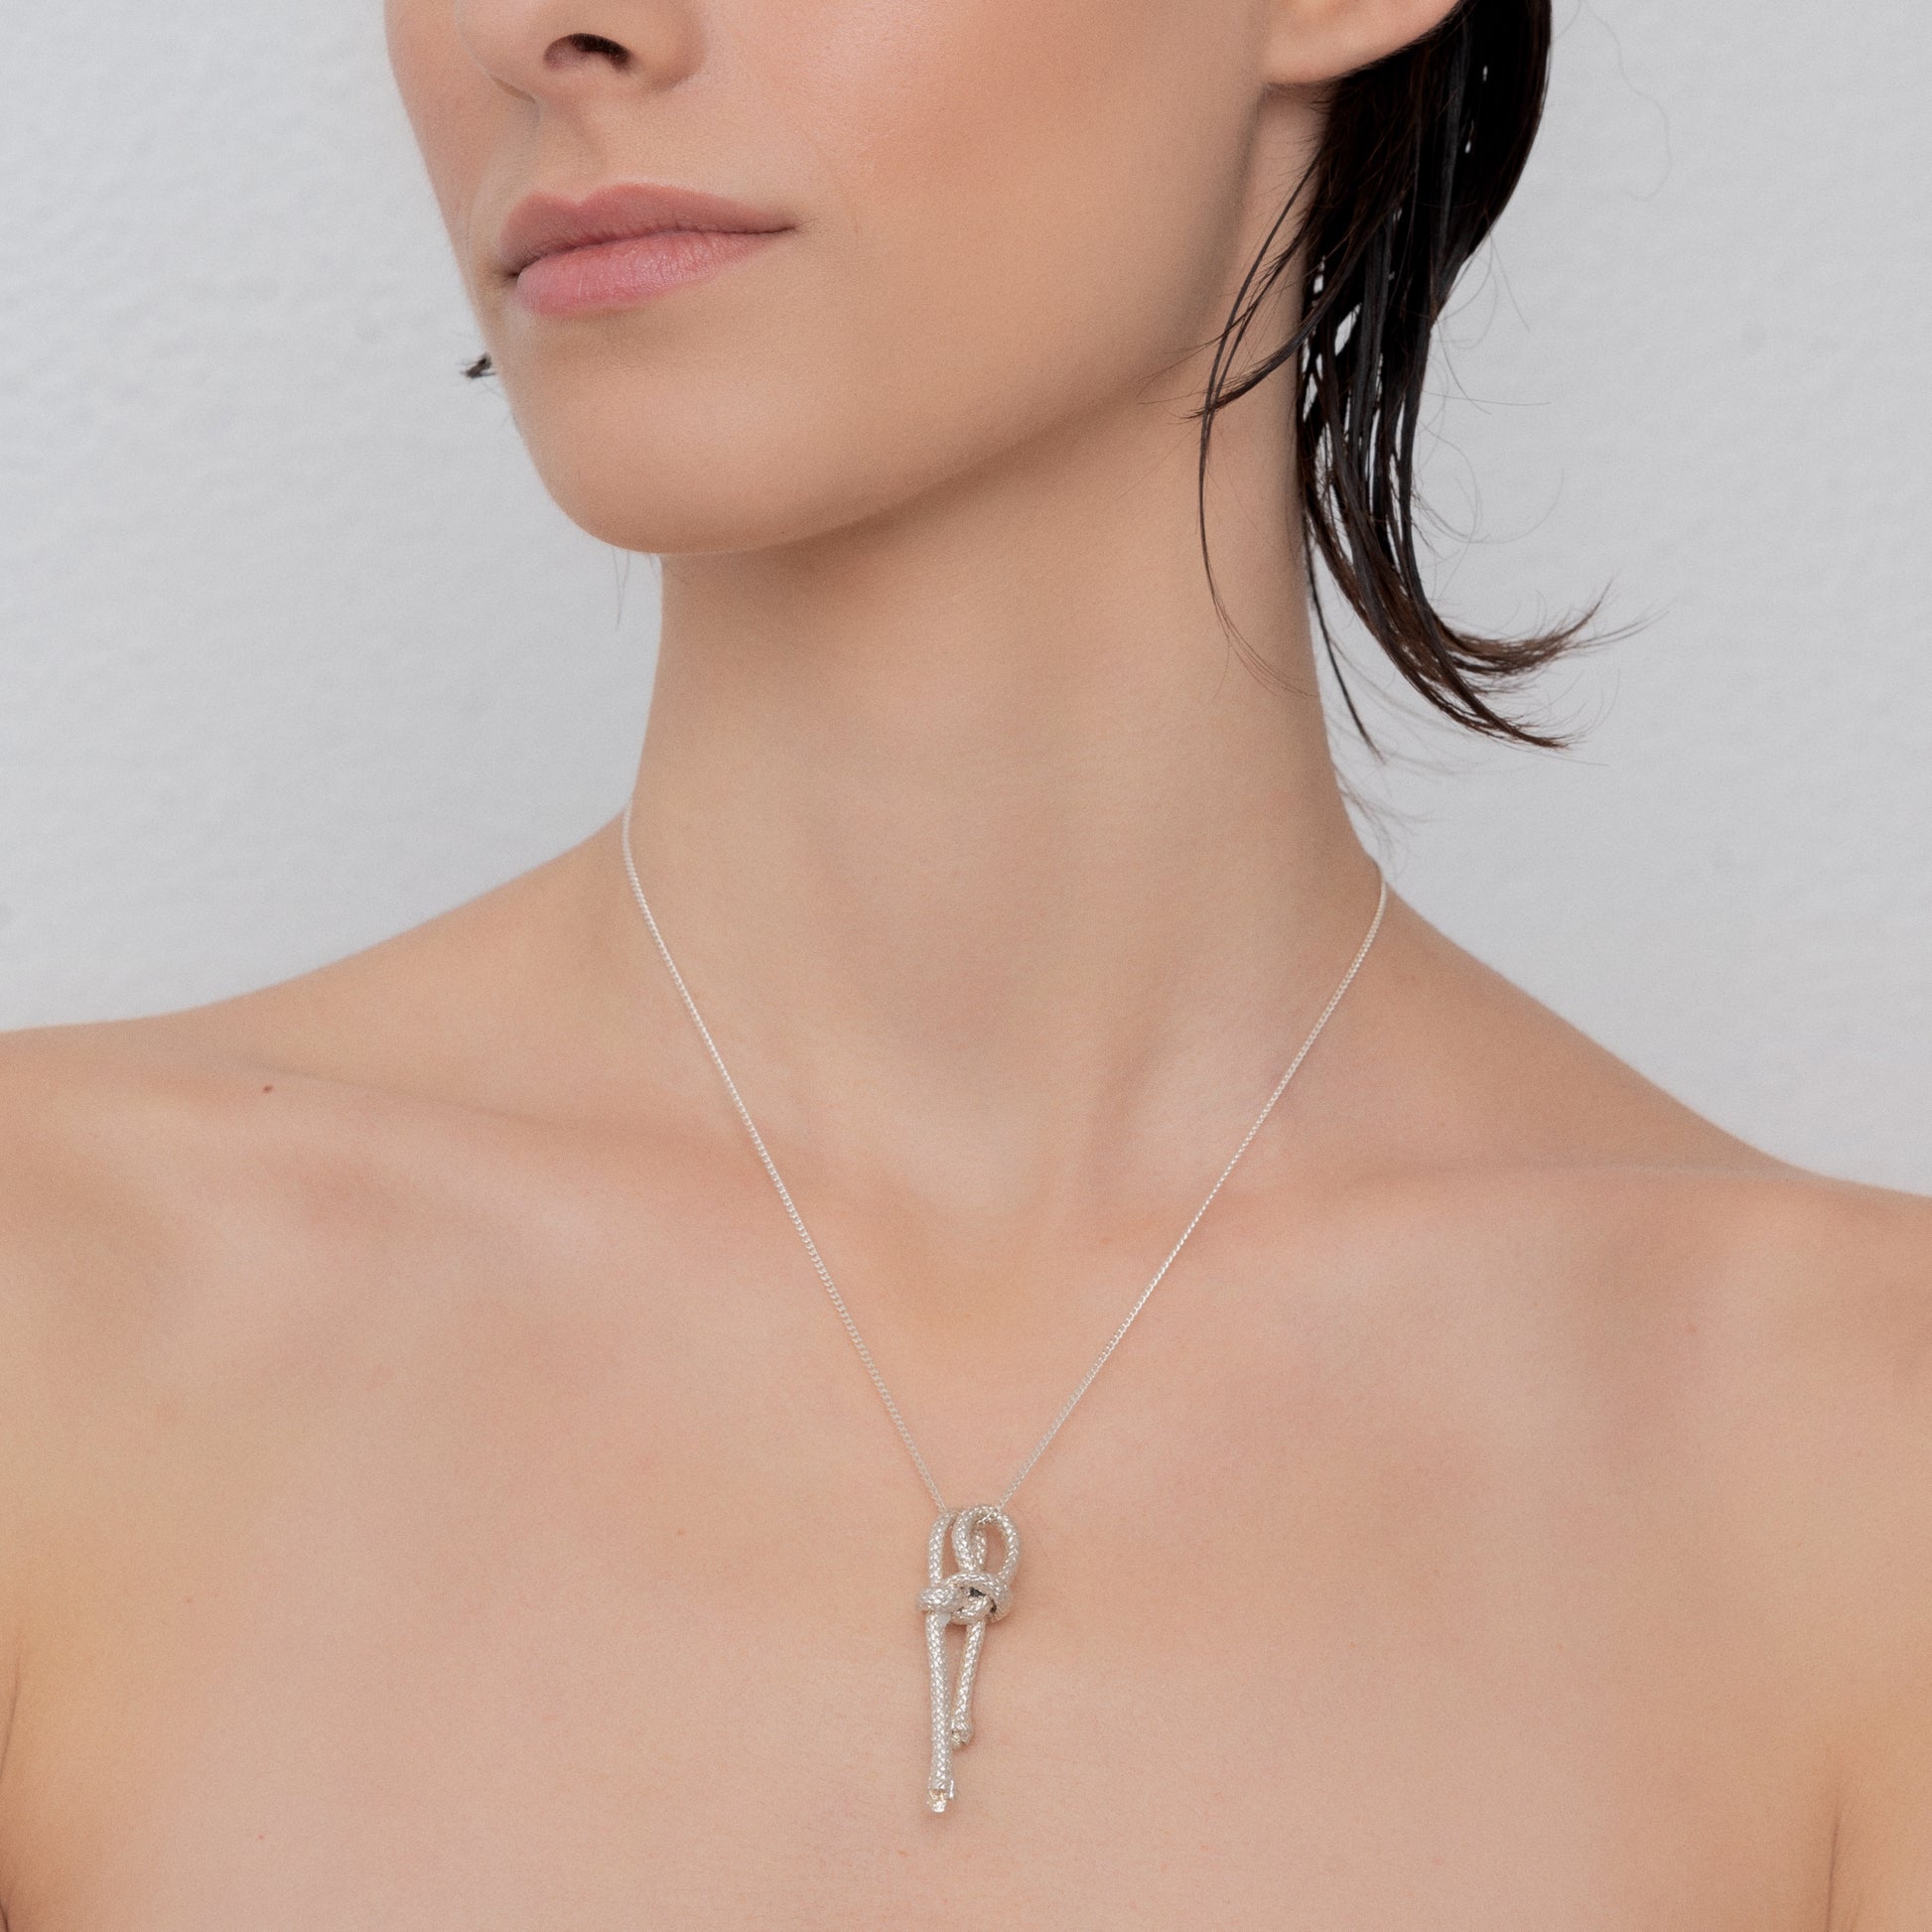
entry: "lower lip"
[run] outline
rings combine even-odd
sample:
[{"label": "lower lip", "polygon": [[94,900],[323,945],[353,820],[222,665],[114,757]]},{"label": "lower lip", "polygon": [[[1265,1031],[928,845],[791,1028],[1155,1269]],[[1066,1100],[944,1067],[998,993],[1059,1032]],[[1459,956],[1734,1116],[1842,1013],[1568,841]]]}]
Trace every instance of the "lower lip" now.
[{"label": "lower lip", "polygon": [[526,266],[515,279],[518,297],[525,307],[541,317],[561,317],[628,308],[705,279],[773,240],[781,230],[751,232],[708,230],[673,230],[586,246],[546,255]]}]

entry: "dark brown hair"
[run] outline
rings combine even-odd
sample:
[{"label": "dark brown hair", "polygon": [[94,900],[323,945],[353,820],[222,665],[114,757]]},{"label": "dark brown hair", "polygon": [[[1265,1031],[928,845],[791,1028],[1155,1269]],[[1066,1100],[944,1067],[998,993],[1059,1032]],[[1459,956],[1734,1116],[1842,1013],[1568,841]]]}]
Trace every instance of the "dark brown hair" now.
[{"label": "dark brown hair", "polygon": [[[1311,553],[1410,685],[1455,722],[1494,737],[1549,747],[1565,741],[1508,716],[1496,702],[1505,690],[1579,641],[1594,614],[1520,638],[1492,637],[1456,626],[1437,612],[1424,578],[1417,536],[1416,439],[1433,335],[1460,272],[1493,226],[1519,180],[1542,116],[1550,55],[1551,0],[1464,0],[1429,37],[1335,83],[1321,147],[1249,271],[1217,346],[1199,421],[1202,511],[1215,415],[1284,366],[1293,366],[1301,508]],[[1248,367],[1236,369],[1256,317],[1299,264],[1302,320],[1290,340]],[[1340,665],[1318,587],[1313,603],[1319,633],[1356,730],[1369,739]]]}]

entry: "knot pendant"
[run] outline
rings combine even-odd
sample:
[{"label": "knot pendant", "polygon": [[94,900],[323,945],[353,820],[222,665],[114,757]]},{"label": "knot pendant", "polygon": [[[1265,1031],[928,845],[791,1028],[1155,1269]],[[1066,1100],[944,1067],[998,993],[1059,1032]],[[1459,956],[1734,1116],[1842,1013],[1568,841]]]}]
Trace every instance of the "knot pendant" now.
[{"label": "knot pendant", "polygon": [[[954,1797],[952,1755],[973,1738],[971,1701],[988,1623],[1006,1616],[1011,1606],[1011,1584],[1018,1566],[1020,1546],[1017,1530],[1003,1509],[995,1505],[940,1513],[928,1542],[928,1587],[919,1593],[918,1606],[925,1619],[930,1691],[931,1754],[926,1803],[934,1814],[944,1814]],[[965,1632],[956,1682],[950,1674],[946,1629],[956,1622]],[[989,1528],[1001,1538],[1002,1560],[996,1572],[987,1569]],[[956,1569],[948,1576],[945,1566],[949,1543]]]}]

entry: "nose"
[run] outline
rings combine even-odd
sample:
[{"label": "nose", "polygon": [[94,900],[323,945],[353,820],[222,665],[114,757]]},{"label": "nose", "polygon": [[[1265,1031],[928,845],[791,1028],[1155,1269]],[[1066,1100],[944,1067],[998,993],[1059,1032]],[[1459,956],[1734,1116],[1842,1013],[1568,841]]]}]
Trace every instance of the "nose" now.
[{"label": "nose", "polygon": [[675,85],[695,70],[702,61],[703,34],[691,0],[454,0],[457,33],[474,62],[502,88],[540,102],[576,102],[617,88],[656,91]]}]

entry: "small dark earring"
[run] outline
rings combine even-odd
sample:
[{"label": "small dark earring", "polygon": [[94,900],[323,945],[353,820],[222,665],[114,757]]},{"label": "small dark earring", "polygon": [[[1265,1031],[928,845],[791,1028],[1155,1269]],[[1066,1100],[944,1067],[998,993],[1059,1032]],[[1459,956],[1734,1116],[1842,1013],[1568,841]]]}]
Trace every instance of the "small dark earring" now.
[{"label": "small dark earring", "polygon": [[468,379],[479,379],[494,374],[494,366],[489,354],[485,352],[478,357],[473,363],[464,368],[462,372]]}]

